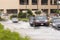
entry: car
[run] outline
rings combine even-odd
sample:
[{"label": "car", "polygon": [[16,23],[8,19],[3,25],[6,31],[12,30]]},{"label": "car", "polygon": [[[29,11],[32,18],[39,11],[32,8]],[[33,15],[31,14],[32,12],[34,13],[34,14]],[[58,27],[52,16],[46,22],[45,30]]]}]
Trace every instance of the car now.
[{"label": "car", "polygon": [[12,18],[12,22],[14,23],[18,23],[18,18]]},{"label": "car", "polygon": [[34,17],[31,16],[29,19],[29,22],[30,26],[33,26]]},{"label": "car", "polygon": [[47,16],[36,16],[34,17],[30,17],[29,22],[30,25],[33,26],[39,25],[43,26],[44,25],[49,26],[49,24]]},{"label": "car", "polygon": [[52,16],[49,18],[50,22],[51,23],[53,19],[58,18],[57,16]]},{"label": "car", "polygon": [[52,21],[52,27],[56,29],[60,30],[60,18],[53,18]]}]

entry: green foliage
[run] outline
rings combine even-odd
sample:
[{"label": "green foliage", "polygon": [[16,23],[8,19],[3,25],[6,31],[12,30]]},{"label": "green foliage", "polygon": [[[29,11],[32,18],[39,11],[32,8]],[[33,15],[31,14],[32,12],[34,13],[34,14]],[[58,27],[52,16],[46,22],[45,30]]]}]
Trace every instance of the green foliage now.
[{"label": "green foliage", "polygon": [[29,9],[28,8],[27,13],[30,17],[31,16],[33,15],[32,11]]},{"label": "green foliage", "polygon": [[35,13],[37,14],[41,14],[41,11],[36,11]]},{"label": "green foliage", "polygon": [[33,15],[32,11],[28,9],[27,12],[23,13],[22,11],[19,12],[18,17],[19,18],[27,18],[31,16],[33,16]]},{"label": "green foliage", "polygon": [[0,22],[0,29],[3,29],[4,27]]},{"label": "green foliage", "polygon": [[0,17],[0,21],[4,21],[6,20]]},{"label": "green foliage", "polygon": [[19,18],[20,21],[23,21],[28,22],[29,19],[27,18]]},{"label": "green foliage", "polygon": [[23,14],[23,12],[21,10],[18,15],[18,18],[21,18]]},{"label": "green foliage", "polygon": [[26,14],[28,13],[22,13],[24,14],[20,17],[22,18],[26,18]]},{"label": "green foliage", "polygon": [[33,14],[32,10],[28,9],[26,13],[26,18],[30,18],[28,17],[33,16]]},{"label": "green foliage", "polygon": [[27,35],[26,37],[25,35],[24,40],[30,40],[30,39]]},{"label": "green foliage", "polygon": [[2,20],[1,16],[0,18],[0,22]]},{"label": "green foliage", "polygon": [[17,15],[11,15],[10,18],[11,19],[15,17],[17,17]]},{"label": "green foliage", "polygon": [[16,32],[12,32],[8,29],[4,30],[4,28],[2,24],[0,22],[0,40],[29,40],[29,38],[27,37],[23,37]]},{"label": "green foliage", "polygon": [[21,10],[18,15],[18,18],[26,18],[26,13],[23,13]]},{"label": "green foliage", "polygon": [[11,30],[4,30],[0,33],[1,35],[0,39],[3,40],[20,40],[19,35],[10,31]]},{"label": "green foliage", "polygon": [[54,12],[58,13],[59,14],[60,14],[60,10],[54,10]]}]

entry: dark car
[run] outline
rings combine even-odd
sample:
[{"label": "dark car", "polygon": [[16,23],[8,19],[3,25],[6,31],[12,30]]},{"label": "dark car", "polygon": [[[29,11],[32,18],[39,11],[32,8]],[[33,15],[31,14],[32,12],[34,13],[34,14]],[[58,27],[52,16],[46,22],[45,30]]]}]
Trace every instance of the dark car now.
[{"label": "dark car", "polygon": [[33,17],[30,17],[29,22],[31,26],[42,25],[43,26],[44,25],[49,26],[48,18],[45,16],[37,16]]},{"label": "dark car", "polygon": [[59,29],[60,31],[60,18],[55,18],[53,19],[52,20],[52,24],[53,28]]}]

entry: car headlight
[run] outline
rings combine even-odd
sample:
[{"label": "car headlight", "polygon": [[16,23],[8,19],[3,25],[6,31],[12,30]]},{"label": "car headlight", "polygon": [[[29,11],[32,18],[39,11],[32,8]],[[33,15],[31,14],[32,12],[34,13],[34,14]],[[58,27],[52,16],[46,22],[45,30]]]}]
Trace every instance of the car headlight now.
[{"label": "car headlight", "polygon": [[39,22],[39,20],[36,20],[36,22]]},{"label": "car headlight", "polygon": [[48,20],[45,20],[46,23]]}]

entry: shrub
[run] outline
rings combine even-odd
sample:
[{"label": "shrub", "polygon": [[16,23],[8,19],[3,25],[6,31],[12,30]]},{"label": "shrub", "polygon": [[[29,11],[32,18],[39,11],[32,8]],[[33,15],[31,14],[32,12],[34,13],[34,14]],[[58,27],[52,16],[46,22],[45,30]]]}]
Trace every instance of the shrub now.
[{"label": "shrub", "polygon": [[0,17],[0,21],[6,20]]},{"label": "shrub", "polygon": [[21,11],[20,13],[19,11],[18,18],[26,18],[26,13],[24,13]]},{"label": "shrub", "polygon": [[28,8],[27,13],[32,16],[33,14],[33,12],[29,9]]},{"label": "shrub", "polygon": [[0,21],[6,21],[6,19],[0,16]]},{"label": "shrub", "polygon": [[26,37],[25,35],[24,40],[30,40],[30,39],[27,35]]},{"label": "shrub", "polygon": [[22,11],[19,12],[18,17],[19,18],[28,18],[28,17],[33,15],[32,11],[28,9],[27,12],[23,13]]},{"label": "shrub", "polygon": [[27,37],[23,37],[16,32],[12,32],[8,29],[4,30],[3,27],[2,23],[1,25],[0,23],[0,40],[29,40],[29,38]]},{"label": "shrub", "polygon": [[0,22],[2,20],[1,16],[0,18]]},{"label": "shrub", "polygon": [[60,10],[55,10],[53,11],[58,14],[55,15],[60,16]]},{"label": "shrub", "polygon": [[36,11],[35,14],[41,14],[41,11]]},{"label": "shrub", "polygon": [[2,30],[2,32],[0,32],[0,40],[20,40],[20,38],[18,37],[20,37],[18,33],[14,32],[14,33],[9,30]]},{"label": "shrub", "polygon": [[33,12],[29,9],[27,11],[27,17],[33,16]]},{"label": "shrub", "polygon": [[0,22],[0,29],[3,29],[4,27]]},{"label": "shrub", "polygon": [[21,17],[22,18],[26,18],[26,13],[23,13]]},{"label": "shrub", "polygon": [[13,17],[17,17],[17,15],[11,15],[10,18],[11,20]]},{"label": "shrub", "polygon": [[28,22],[29,19],[27,18],[19,18],[20,21],[23,21]]}]

